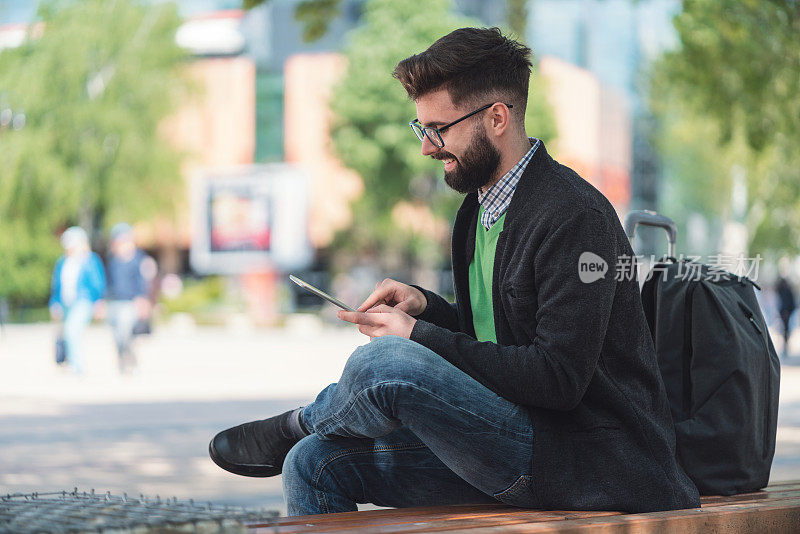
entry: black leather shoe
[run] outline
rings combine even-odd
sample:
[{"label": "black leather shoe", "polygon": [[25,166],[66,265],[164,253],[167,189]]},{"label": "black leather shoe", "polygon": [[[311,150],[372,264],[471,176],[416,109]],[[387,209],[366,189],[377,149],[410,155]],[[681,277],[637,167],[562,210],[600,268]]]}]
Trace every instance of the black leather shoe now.
[{"label": "black leather shoe", "polygon": [[237,475],[256,477],[270,477],[281,473],[284,460],[289,451],[299,440],[291,431],[288,422],[293,409],[282,414],[263,420],[255,421],[232,427],[217,434],[209,443],[209,453],[212,460],[221,468]]}]

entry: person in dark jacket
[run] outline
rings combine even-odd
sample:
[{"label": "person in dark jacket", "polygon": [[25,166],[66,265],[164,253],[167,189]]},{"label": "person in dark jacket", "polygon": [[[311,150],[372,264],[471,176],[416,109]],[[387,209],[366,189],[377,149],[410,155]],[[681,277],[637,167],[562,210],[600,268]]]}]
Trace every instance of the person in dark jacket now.
[{"label": "person in dark jacket", "polygon": [[154,260],[138,248],[135,243],[133,228],[128,223],[117,223],[110,231],[110,254],[107,262],[108,284],[108,308],[107,319],[112,331],[118,356],[118,365],[120,373],[128,373],[136,367],[137,362],[133,346],[135,326],[141,321],[147,321],[150,314],[150,287],[157,270]]},{"label": "person in dark jacket", "polygon": [[778,308],[781,320],[784,327],[783,335],[784,343],[782,354],[784,358],[788,357],[789,350],[789,340],[791,332],[790,323],[791,317],[796,308],[796,303],[795,296],[790,283],[785,277],[780,276],[776,284],[776,291],[778,298]]},{"label": "person in dark jacket", "polygon": [[394,73],[416,105],[417,117],[409,124],[421,142],[422,154],[442,161],[446,184],[466,196],[454,222],[452,256],[456,302],[452,304],[428,290],[386,279],[355,312],[339,311],[339,318],[353,323],[372,340],[350,355],[340,380],[324,389],[312,404],[263,420],[243,424],[218,433],[209,444],[210,456],[221,468],[245,476],[272,476],[281,472],[289,515],[350,511],[365,502],[392,507],[494,502],[532,508],[644,512],[700,506],[698,491],[676,461],[674,427],[634,276],[617,276],[617,257],[634,255],[613,207],[603,195],[574,172],[551,158],[542,142],[526,135],[524,121],[531,64],[529,48],[503,36],[498,29],[463,28],[444,36],[425,51],[399,62]]}]

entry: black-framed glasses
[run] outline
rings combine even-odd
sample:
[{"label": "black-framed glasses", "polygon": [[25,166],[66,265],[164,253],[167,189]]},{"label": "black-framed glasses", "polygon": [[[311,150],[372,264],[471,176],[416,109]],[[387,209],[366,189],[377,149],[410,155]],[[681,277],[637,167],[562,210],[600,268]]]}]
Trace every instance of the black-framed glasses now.
[{"label": "black-framed glasses", "polygon": [[[440,134],[452,126],[472,116],[493,106],[493,102],[473,111],[439,128],[423,126],[416,117],[413,121],[408,123],[420,141],[427,137],[436,148],[444,148],[444,142]],[[514,105],[505,104],[507,108],[511,109]]]}]

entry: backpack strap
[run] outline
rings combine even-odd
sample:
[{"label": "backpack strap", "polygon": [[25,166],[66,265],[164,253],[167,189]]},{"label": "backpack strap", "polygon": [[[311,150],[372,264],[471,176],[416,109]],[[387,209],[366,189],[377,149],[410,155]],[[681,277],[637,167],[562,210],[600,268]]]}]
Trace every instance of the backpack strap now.
[{"label": "backpack strap", "polygon": [[664,270],[655,268],[663,263],[657,263],[654,267],[650,274],[651,275],[645,282],[641,290],[641,298],[644,311],[654,345],[655,343],[656,322],[657,296],[656,287]]}]

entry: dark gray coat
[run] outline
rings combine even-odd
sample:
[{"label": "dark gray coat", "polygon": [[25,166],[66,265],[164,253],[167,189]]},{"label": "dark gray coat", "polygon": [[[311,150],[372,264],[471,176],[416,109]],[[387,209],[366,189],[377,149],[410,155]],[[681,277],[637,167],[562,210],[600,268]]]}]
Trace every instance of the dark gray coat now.
[{"label": "dark gray coat", "polygon": [[[492,288],[497,344],[475,340],[468,288],[468,267],[473,255],[478,208],[477,194],[467,195],[457,215],[452,238],[452,259],[456,298],[455,305],[424,289],[428,304],[412,331],[411,339],[426,346],[504,398],[528,408],[534,431],[532,473],[539,508],[641,512],[700,507],[698,491],[675,460],[675,434],[665,392],[635,279],[615,281],[618,255],[634,255],[614,209],[603,195],[573,171],[553,160],[541,145],[529,163],[511,201],[497,245]],[[590,283],[580,281],[579,258],[586,251],[597,255],[609,265],[605,277]]]}]

